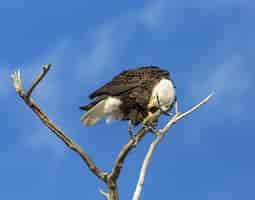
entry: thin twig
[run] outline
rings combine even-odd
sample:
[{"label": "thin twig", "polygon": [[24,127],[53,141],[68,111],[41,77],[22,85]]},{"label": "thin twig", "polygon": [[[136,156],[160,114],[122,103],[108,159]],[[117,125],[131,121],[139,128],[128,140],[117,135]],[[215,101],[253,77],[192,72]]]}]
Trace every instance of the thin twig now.
[{"label": "thin twig", "polygon": [[209,95],[199,103],[186,112],[183,113],[178,116],[176,120],[177,121],[190,114],[195,111],[200,107],[205,104],[213,97],[214,93],[212,93]]},{"label": "thin twig", "polygon": [[108,174],[99,169],[94,163],[87,153],[77,144],[73,141],[59,128],[53,123],[41,109],[30,97],[31,94],[35,88],[43,78],[49,70],[51,65],[45,65],[43,69],[43,72],[39,74],[39,75],[35,80],[33,84],[30,88],[27,93],[22,89],[22,83],[19,71],[12,74],[13,84],[16,90],[19,95],[24,101],[32,110],[42,122],[45,125],[60,139],[72,150],[74,151],[81,157],[88,167],[97,177],[105,182]]},{"label": "thin twig", "polygon": [[26,94],[26,95],[28,99],[31,95],[36,86],[37,86],[47,73],[50,69],[52,65],[50,64],[46,64],[42,66],[43,70],[37,77],[33,82],[31,86],[28,90]]},{"label": "thin twig", "polygon": [[150,146],[143,162],[136,188],[133,196],[133,200],[139,200],[142,189],[144,182],[145,176],[147,172],[148,167],[153,154],[153,153],[160,142],[171,127],[179,120],[180,120],[198,109],[200,107],[206,103],[212,98],[213,94],[211,94],[199,103],[190,109],[188,111],[181,114],[178,109],[178,102],[177,102],[175,107],[176,109],[176,113],[169,121],[165,126],[163,129],[158,130],[157,136],[155,140],[152,142]]}]

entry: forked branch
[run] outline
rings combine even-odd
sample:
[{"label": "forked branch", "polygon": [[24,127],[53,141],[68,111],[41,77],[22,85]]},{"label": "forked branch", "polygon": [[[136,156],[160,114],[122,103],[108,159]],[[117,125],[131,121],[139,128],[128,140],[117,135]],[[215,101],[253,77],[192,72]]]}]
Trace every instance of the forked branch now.
[{"label": "forked branch", "polygon": [[142,189],[149,164],[153,154],[156,148],[170,128],[178,121],[182,119],[198,109],[200,107],[206,103],[212,98],[213,94],[211,94],[208,96],[199,103],[187,111],[183,113],[180,113],[179,110],[178,106],[178,102],[176,102],[175,107],[175,114],[163,128],[157,131],[156,132],[156,136],[155,140],[151,143],[144,160],[142,166],[136,188],[133,196],[133,200],[139,200]]},{"label": "forked branch", "polygon": [[139,143],[146,134],[147,133],[149,132],[148,128],[144,127],[138,133],[134,135],[134,138],[131,138],[128,143],[124,146],[117,157],[116,161],[115,162],[113,169],[110,175],[116,181],[119,176],[124,163],[125,159],[130,151],[135,147],[134,144],[135,143]]},{"label": "forked branch", "polygon": [[21,78],[20,71],[14,72],[11,77],[12,77],[14,87],[16,91],[19,95],[24,101],[32,110],[43,123],[44,124],[60,139],[72,150],[76,152],[82,159],[86,164],[91,171],[92,172],[100,179],[106,182],[107,173],[99,169],[94,163],[87,153],[77,144],[66,135],[58,126],[54,124],[34,101],[30,97],[33,91],[36,87],[43,79],[49,70],[50,70],[51,66],[52,65],[48,64],[43,66],[43,70],[33,82],[31,86],[26,93],[23,89],[22,82]]}]

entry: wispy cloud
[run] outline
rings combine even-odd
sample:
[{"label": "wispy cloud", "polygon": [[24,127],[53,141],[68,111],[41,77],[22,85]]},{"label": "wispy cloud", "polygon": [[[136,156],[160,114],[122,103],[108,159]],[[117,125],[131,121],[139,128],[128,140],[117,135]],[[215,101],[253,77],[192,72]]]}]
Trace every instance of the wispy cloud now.
[{"label": "wispy cloud", "polygon": [[[156,27],[156,23],[160,23],[161,18],[159,9],[163,8],[155,2],[149,6],[146,5],[143,10],[139,10],[131,16],[130,13],[126,13],[118,17],[96,27],[91,31],[83,34],[87,37],[80,44],[77,49],[77,44],[70,39],[65,39],[61,40],[43,55],[39,56],[29,63],[22,70],[23,79],[30,84],[32,78],[34,78],[40,70],[40,65],[44,63],[52,63],[53,65],[52,69],[48,76],[43,80],[35,91],[34,96],[39,103],[50,116],[54,116],[55,121],[64,121],[66,116],[63,112],[68,101],[76,101],[74,98],[79,95],[71,95],[72,91],[70,89],[75,87],[79,93],[80,86],[77,86],[77,82],[82,82],[83,86],[88,80],[100,80],[102,76],[111,71],[117,61],[122,48],[125,48],[126,43],[136,29],[138,23],[140,24],[138,17],[149,15],[149,12],[158,13],[153,22],[145,22],[148,23],[153,23]],[[52,153],[58,157],[64,156],[63,155],[60,150],[58,141],[52,140],[52,136],[46,133],[47,130],[38,123],[38,127],[35,127],[32,134],[26,135],[24,141],[27,146],[37,151],[45,151],[50,149]],[[28,128],[24,128],[24,135],[29,131]],[[64,125],[68,127],[68,122]],[[72,85],[76,82],[76,86]],[[69,94],[66,94],[69,89]]]},{"label": "wispy cloud", "polygon": [[[182,0],[177,1],[177,0],[173,1],[161,0],[155,1],[157,0],[153,0],[148,2],[141,13],[144,15],[145,22],[149,22],[147,23],[153,26],[154,22],[157,22],[160,24],[162,20],[169,20],[169,16],[170,14],[175,13],[175,9],[178,12],[183,12],[179,9],[194,8],[206,9],[229,8],[237,7],[244,8],[254,8],[255,4],[254,1],[250,0],[217,0],[213,1],[207,0],[194,0],[189,2]],[[157,26],[157,23],[154,24]]]},{"label": "wispy cloud", "polygon": [[192,90],[192,96],[197,97],[206,95],[212,91],[215,93],[215,98],[211,104],[211,108],[220,110],[225,113],[234,114],[239,114],[243,112],[247,107],[245,103],[243,102],[244,98],[248,93],[253,83],[250,73],[248,71],[248,67],[244,58],[240,56],[235,56],[223,62],[223,63],[204,71],[204,77],[200,77],[202,73],[199,73],[199,78],[194,74],[191,86],[192,84],[191,92]]},{"label": "wispy cloud", "polygon": [[194,2],[197,7],[204,8],[230,8],[238,6],[239,7],[250,8],[255,6],[254,1],[250,0],[217,0],[213,1],[205,0],[198,0]]},{"label": "wispy cloud", "polygon": [[[154,30],[159,28],[163,28],[162,25],[166,20],[172,20],[167,17],[167,15],[172,14],[170,13],[174,11],[173,10],[169,10],[171,5],[167,1],[163,0],[159,0],[157,1],[149,1],[137,16],[138,22],[139,22],[144,25],[151,30]],[[176,4],[174,1],[173,4]]]},{"label": "wispy cloud", "polygon": [[89,44],[93,44],[91,47],[80,52],[77,59],[75,68],[77,79],[85,82],[92,79],[97,80],[106,72],[110,70],[115,63],[118,56],[118,49],[122,46],[125,41],[119,30],[120,34],[118,34],[118,28],[117,23],[113,21],[108,24],[103,24],[96,28],[93,32],[89,34]]},{"label": "wispy cloud", "polygon": [[36,152],[46,151],[50,154],[59,158],[64,156],[65,152],[65,148],[63,146],[62,142],[59,140],[57,140],[55,135],[46,133],[50,131],[43,127],[36,127],[32,134],[26,130],[26,133],[30,133],[28,134],[27,134],[23,137],[25,146],[30,148],[31,149]]},{"label": "wispy cloud", "polygon": [[[128,42],[134,35],[138,28],[142,28],[146,27],[151,31],[157,31],[161,24],[165,21],[165,17],[167,14],[167,8],[164,6],[166,5],[164,0],[158,1],[151,1],[145,4],[143,8],[135,10],[129,11],[126,13],[113,19],[111,19],[106,23],[102,24],[97,27],[88,35],[87,34],[90,48],[84,48],[83,52],[78,52],[78,58],[75,66],[78,80],[82,80],[83,82],[90,79],[99,80],[107,71],[109,72],[114,69],[114,66],[119,62],[120,52],[124,51],[125,48]],[[91,47],[90,44],[94,44]]]}]

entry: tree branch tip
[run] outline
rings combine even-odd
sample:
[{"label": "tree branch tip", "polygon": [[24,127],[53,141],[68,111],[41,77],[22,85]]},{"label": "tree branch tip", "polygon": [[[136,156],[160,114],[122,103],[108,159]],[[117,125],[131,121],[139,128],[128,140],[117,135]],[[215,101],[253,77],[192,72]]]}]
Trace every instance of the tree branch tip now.
[{"label": "tree branch tip", "polygon": [[43,70],[37,77],[33,82],[31,86],[27,91],[26,93],[26,97],[29,98],[31,95],[33,91],[36,87],[41,81],[50,69],[52,65],[50,64],[45,64],[42,66]]},{"label": "tree branch tip", "polygon": [[208,95],[206,99],[208,99],[208,100],[214,96],[215,95],[215,91],[212,92]]},{"label": "tree branch tip", "polygon": [[175,105],[175,113],[179,113],[179,107],[178,100],[176,100]]},{"label": "tree branch tip", "polygon": [[20,69],[16,70],[18,71],[14,71],[11,75],[12,81],[13,81],[13,85],[16,91],[17,92],[21,92],[22,90],[22,82],[21,78]]},{"label": "tree branch tip", "polygon": [[202,106],[199,104],[205,104],[206,103],[210,100],[212,100],[210,99],[214,96],[215,92],[211,92],[210,94],[199,103],[196,105]]},{"label": "tree branch tip", "polygon": [[43,67],[44,70],[47,71],[52,67],[52,64],[44,64]]}]

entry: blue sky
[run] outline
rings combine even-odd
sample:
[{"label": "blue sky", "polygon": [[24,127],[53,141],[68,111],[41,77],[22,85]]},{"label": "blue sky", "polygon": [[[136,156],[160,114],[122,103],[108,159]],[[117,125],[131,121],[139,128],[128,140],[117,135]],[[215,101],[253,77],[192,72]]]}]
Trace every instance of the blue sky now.
[{"label": "blue sky", "polygon": [[[185,110],[213,91],[215,95],[213,100],[191,116],[185,119],[172,128],[155,153],[146,178],[141,199],[173,199],[177,200],[192,199],[222,199],[227,200],[254,199],[255,169],[254,153],[255,149],[254,123],[253,116],[255,62],[254,57],[255,47],[255,4],[252,0],[178,1],[155,0],[138,2],[108,1],[42,1],[22,0],[18,1],[2,1],[0,9],[0,79],[1,129],[0,152],[1,159],[0,172],[0,199],[9,199],[104,199],[97,191],[105,186],[93,176],[78,156],[70,151],[43,126],[17,96],[12,87],[9,74],[18,68],[21,69],[24,85],[28,87],[33,78],[41,69],[42,64],[53,63],[52,69],[32,96],[51,118],[89,153],[98,166],[108,171],[121,148],[128,140],[127,124],[123,122],[115,122],[109,125],[103,123],[91,128],[83,127],[79,119],[82,114],[77,107],[88,102],[88,94],[122,70],[143,65],[158,65],[169,70],[177,87],[177,93],[181,110]],[[131,199],[143,158],[153,136],[148,136],[129,156],[119,180],[119,190],[121,199]],[[161,125],[168,119],[163,116]]]}]

